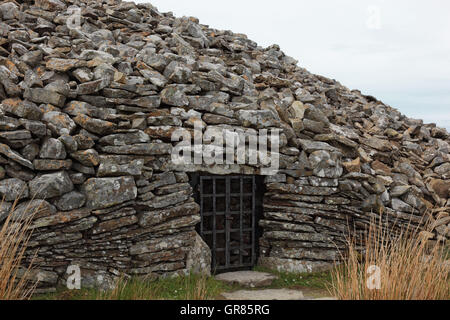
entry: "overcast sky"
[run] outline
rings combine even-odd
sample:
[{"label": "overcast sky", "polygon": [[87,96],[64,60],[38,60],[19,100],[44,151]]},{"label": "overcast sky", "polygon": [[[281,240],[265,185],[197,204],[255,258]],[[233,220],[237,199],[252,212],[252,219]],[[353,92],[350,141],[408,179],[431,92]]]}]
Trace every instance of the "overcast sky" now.
[{"label": "overcast sky", "polygon": [[[177,16],[193,16],[199,18],[201,23],[209,25],[214,28],[247,34],[249,38],[264,47],[277,43],[286,54],[299,60],[299,65],[314,73],[323,75],[337,80],[351,89],[357,89],[374,96],[410,117],[423,119],[427,122],[433,122],[450,129],[450,0],[397,0],[393,1],[381,0],[319,0],[315,1],[293,0],[154,0],[150,2],[163,12],[171,11]],[[148,2],[148,0],[137,0],[137,2]]]}]

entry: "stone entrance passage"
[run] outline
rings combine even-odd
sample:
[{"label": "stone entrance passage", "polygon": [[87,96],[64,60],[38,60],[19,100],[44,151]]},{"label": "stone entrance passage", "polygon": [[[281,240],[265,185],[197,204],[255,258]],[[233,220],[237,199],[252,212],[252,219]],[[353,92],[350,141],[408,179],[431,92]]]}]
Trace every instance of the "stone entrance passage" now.
[{"label": "stone entrance passage", "polygon": [[195,175],[193,180],[196,199],[201,209],[201,222],[198,228],[198,232],[211,249],[212,255],[212,272],[219,273],[227,271],[249,269],[257,263],[258,220],[261,209],[262,193],[260,188],[263,184],[259,176],[229,176]]}]

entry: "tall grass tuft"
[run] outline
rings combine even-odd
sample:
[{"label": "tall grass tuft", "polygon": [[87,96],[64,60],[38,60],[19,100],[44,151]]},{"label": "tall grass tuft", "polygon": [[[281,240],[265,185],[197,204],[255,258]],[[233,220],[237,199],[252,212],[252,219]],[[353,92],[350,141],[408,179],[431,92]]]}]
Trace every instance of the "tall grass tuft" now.
[{"label": "tall grass tuft", "polygon": [[155,291],[155,285],[148,281],[140,281],[136,278],[132,278],[128,279],[123,276],[117,279],[114,289],[107,291],[96,291],[94,298],[96,300],[156,300]]},{"label": "tall grass tuft", "polygon": [[[331,284],[329,288],[330,293],[341,300],[435,300],[450,299],[449,272],[444,246],[437,242],[431,242],[417,229],[410,227],[400,231],[388,230],[380,217],[379,221],[372,220],[368,228],[364,241],[363,250],[358,250],[355,239],[348,239],[348,254],[343,258],[343,262],[333,270]],[[379,271],[379,282],[376,276]]]},{"label": "tall grass tuft", "polygon": [[31,232],[30,228],[35,212],[30,212],[22,213],[21,221],[14,221],[13,218],[17,202],[17,200],[12,206],[8,215],[3,223],[0,223],[0,300],[23,300],[30,299],[32,295],[37,283],[33,283],[32,268],[33,263],[31,262],[27,268],[21,267],[27,246],[31,236]]},{"label": "tall grass tuft", "polygon": [[90,298],[97,300],[158,300],[162,299],[167,300],[206,300],[215,297],[220,291],[218,284],[213,280],[203,275],[189,274],[191,275],[184,276],[161,279],[145,279],[120,277],[117,281],[114,289],[107,291],[95,291],[95,296]]},{"label": "tall grass tuft", "polygon": [[232,290],[231,286],[227,285],[213,277],[208,277],[204,275],[192,274],[168,277],[131,277],[123,275],[117,278],[113,288],[108,290],[104,290],[99,288],[83,288],[80,290],[58,290],[55,292],[33,297],[33,299],[40,300],[209,300],[219,298],[222,292]]}]

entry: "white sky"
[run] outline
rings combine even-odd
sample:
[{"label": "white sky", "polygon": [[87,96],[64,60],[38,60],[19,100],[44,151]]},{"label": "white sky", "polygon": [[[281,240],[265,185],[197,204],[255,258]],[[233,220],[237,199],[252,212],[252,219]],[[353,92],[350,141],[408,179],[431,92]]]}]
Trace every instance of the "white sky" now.
[{"label": "white sky", "polygon": [[261,46],[265,47],[275,43],[279,45],[286,54],[299,60],[299,65],[314,73],[323,75],[337,80],[351,89],[360,89],[364,94],[369,94],[398,109],[407,116],[423,119],[427,122],[434,122],[450,129],[450,0],[397,0],[393,1],[383,0],[248,0],[137,0],[134,2],[150,2],[161,12],[171,11],[177,16],[193,16],[199,18],[201,23],[209,25],[214,28],[246,34]]}]

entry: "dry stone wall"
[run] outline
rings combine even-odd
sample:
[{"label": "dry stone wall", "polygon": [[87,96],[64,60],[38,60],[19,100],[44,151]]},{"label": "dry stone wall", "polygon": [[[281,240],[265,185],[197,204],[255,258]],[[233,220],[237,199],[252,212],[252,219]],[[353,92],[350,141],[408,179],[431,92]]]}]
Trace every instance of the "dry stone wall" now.
[{"label": "dry stone wall", "polygon": [[206,128],[223,132],[239,129],[280,129],[280,169],[277,175],[267,176],[263,218],[259,223],[264,232],[260,242],[260,264],[290,271],[314,271],[329,267],[345,247],[345,230],[363,230],[372,217],[387,215],[398,228],[408,223],[419,224],[425,216],[433,219],[433,230],[424,230],[433,241],[444,241],[449,234],[450,140],[446,130],[408,118],[374,98],[346,88],[336,81],[312,74],[297,65],[297,61],[283,53],[277,45],[262,48],[242,34],[216,30],[201,24],[194,18],[176,18],[170,13],[160,13],[151,5],[117,1],[54,0],[2,1],[0,8],[0,194],[4,198],[0,212],[0,224],[18,198],[13,217],[17,221],[37,209],[26,263],[37,252],[36,260],[41,287],[50,290],[66,278],[68,265],[80,265],[85,286],[107,285],[122,272],[133,275],[163,275],[209,270],[210,251],[194,230],[200,220],[199,206],[194,202],[188,172],[261,175],[263,165],[176,165],[171,160],[173,132],[179,128],[192,130],[197,120]]}]

